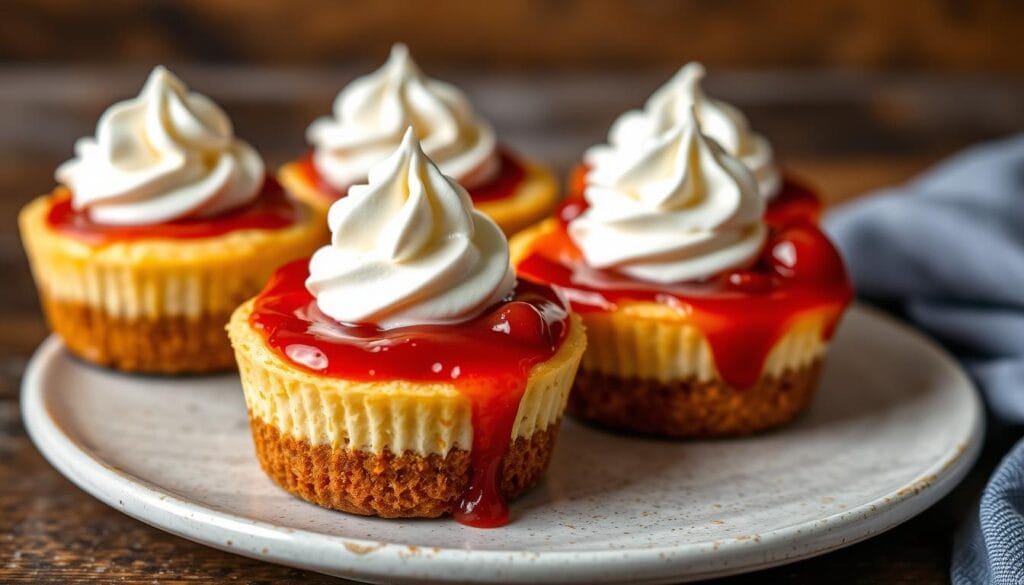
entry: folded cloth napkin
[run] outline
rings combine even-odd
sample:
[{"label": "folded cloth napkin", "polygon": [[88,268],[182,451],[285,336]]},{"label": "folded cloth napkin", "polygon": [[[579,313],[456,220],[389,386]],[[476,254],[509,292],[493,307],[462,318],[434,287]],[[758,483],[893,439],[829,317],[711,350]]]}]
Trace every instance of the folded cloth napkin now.
[{"label": "folded cloth napkin", "polygon": [[[904,186],[888,189],[840,208],[826,218],[825,226],[843,253],[859,296],[892,306],[955,353],[983,391],[993,415],[1011,424],[1024,423],[1024,135],[969,148]],[[985,489],[979,506],[956,539],[951,577],[955,584],[1024,583],[1024,441],[1019,442],[1001,462]]]}]

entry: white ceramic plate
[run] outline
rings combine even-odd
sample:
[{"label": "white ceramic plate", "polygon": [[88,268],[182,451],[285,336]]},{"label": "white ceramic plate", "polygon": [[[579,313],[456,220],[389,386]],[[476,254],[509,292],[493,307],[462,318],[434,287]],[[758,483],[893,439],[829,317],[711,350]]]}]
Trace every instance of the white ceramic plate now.
[{"label": "white ceramic plate", "polygon": [[39,348],[24,377],[22,399],[25,423],[36,445],[57,469],[89,493],[129,515],[183,537],[238,554],[354,579],[383,582],[667,582],[713,577],[768,567],[831,551],[887,530],[929,507],[961,480],[976,458],[983,433],[982,409],[973,386],[953,361],[925,338],[879,313],[854,306],[838,331],[818,398],[809,413],[784,430],[751,438],[700,442],[672,442],[616,436],[569,421],[564,424],[551,467],[543,484],[512,505],[513,523],[497,530],[470,529],[448,520],[393,521],[362,518],[325,510],[287,495],[262,474],[255,460],[237,376],[183,378],[133,377],[104,371],[73,360],[53,337]]}]

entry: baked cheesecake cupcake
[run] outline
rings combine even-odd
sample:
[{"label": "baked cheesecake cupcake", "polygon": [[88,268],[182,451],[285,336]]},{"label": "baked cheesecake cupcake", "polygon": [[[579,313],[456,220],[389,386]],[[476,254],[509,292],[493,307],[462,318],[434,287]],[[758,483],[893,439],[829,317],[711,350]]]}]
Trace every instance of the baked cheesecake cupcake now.
[{"label": "baked cheesecake cupcake", "polygon": [[821,212],[820,200],[815,191],[790,174],[782,174],[776,161],[772,146],[766,138],[752,130],[745,115],[734,106],[706,95],[700,85],[706,71],[700,63],[692,62],[683,67],[666,83],[651,95],[642,109],[627,111],[614,122],[609,131],[607,144],[595,146],[586,152],[584,159],[570,174],[569,199],[576,202],[582,201],[588,170],[607,157],[617,157],[619,153],[639,149],[648,141],[664,134],[685,123],[692,107],[704,134],[715,141],[729,156],[742,162],[752,173],[762,198],[767,202],[766,218],[769,223],[785,223],[799,218],[817,222]]},{"label": "baked cheesecake cupcake", "polygon": [[516,279],[510,265],[507,240],[495,223],[473,207],[467,192],[428,159],[409,128],[396,151],[368,171],[368,184],[353,185],[347,196],[333,204],[328,215],[333,240],[310,258],[282,267],[258,296],[237,308],[228,329],[236,353],[258,458],[264,471],[285,490],[322,506],[357,514],[387,517],[434,517],[451,513],[466,524],[490,528],[507,522],[506,500],[533,486],[547,467],[569,390],[586,343],[582,325],[551,287]]},{"label": "baked cheesecake cupcake", "polygon": [[300,159],[281,168],[279,175],[281,182],[297,197],[324,211],[336,200],[346,195],[350,186],[364,182],[371,167],[396,149],[407,127],[412,127],[425,152],[446,176],[454,178],[468,191],[475,206],[498,223],[507,235],[547,217],[559,198],[558,184],[551,171],[541,165],[521,157],[499,143],[492,127],[474,112],[465,95],[452,85],[426,77],[412,60],[406,47],[400,44],[393,47],[389,59],[381,69],[353,81],[339,93],[334,104],[334,116],[317,119],[306,131],[311,150]]},{"label": "baked cheesecake cupcake", "polygon": [[233,367],[233,355],[223,328],[237,304],[258,292],[276,266],[313,252],[327,233],[312,211],[303,204],[290,200],[273,178],[265,177],[263,161],[254,149],[234,136],[230,120],[210,98],[194,93],[163,67],[155,68],[138,97],[113,105],[100,118],[95,137],[82,138],[76,145],[76,157],[57,168],[56,177],[61,186],[28,204],[19,214],[20,229],[47,320],[71,352],[87,361],[127,371],[158,373],[203,372]]},{"label": "baked cheesecake cupcake", "polygon": [[814,222],[805,217],[790,217],[776,224],[765,220],[766,197],[754,172],[702,131],[694,107],[681,124],[643,141],[604,148],[586,175],[585,201],[568,204],[559,215],[514,237],[512,259],[520,278],[553,286],[567,297],[586,325],[589,343],[568,404],[570,414],[617,429],[673,437],[709,437],[750,433],[786,423],[807,407],[812,398],[831,334],[853,294],[840,257]]}]

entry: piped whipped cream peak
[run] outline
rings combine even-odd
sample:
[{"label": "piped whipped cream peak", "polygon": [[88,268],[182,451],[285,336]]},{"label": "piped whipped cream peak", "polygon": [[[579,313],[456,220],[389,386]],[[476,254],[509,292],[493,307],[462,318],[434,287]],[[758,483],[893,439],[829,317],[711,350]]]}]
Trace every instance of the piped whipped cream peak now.
[{"label": "piped whipped cream peak", "polygon": [[752,131],[744,114],[732,105],[706,96],[700,86],[706,72],[702,64],[691,62],[683,67],[665,84],[651,95],[642,110],[631,110],[621,115],[613,124],[609,132],[608,144],[593,147],[586,154],[586,162],[594,166],[602,157],[613,156],[616,149],[634,149],[640,147],[645,141],[670,131],[687,120],[689,109],[694,108],[704,134],[714,139],[727,153],[743,162],[753,173],[762,196],[770,200],[781,188],[781,178],[770,143],[762,136]]},{"label": "piped whipped cream peak", "polygon": [[258,153],[246,143],[235,138],[230,119],[212,100],[198,93],[190,93],[185,84],[163,67],[159,66],[153,70],[138,97],[113,104],[99,119],[95,137],[81,138],[75,145],[76,157],[62,164],[55,173],[56,179],[71,191],[73,208],[86,211],[91,219],[98,223],[118,225],[149,225],[187,218],[210,217],[246,204],[258,196],[264,180],[264,164]]},{"label": "piped whipped cream peak", "polygon": [[383,329],[413,325],[448,324],[469,320],[512,293],[516,280],[510,264],[507,238],[492,220],[474,209],[465,189],[442,173],[424,153],[411,128],[406,131],[396,151],[369,170],[369,183],[352,186],[347,196],[333,203],[327,215],[333,243],[318,250],[310,261],[306,288],[314,295],[318,308],[330,317],[345,324],[371,324]]},{"label": "piped whipped cream peak", "polygon": [[568,225],[568,232],[590,266],[601,269],[612,269],[639,280],[662,283],[703,280],[727,270],[745,268],[754,262],[765,240],[767,231],[762,218],[765,206],[751,171],[703,133],[692,108],[687,121],[646,141],[636,151],[616,150],[616,156],[602,156],[589,173],[585,195],[590,207]]},{"label": "piped whipped cream peak", "polygon": [[334,103],[334,116],[316,119],[307,131],[307,139],[314,147],[313,161],[319,173],[330,184],[341,191],[366,179],[371,167],[395,150],[407,128],[412,127],[424,151],[444,173],[469,189],[485,183],[497,174],[499,167],[495,134],[490,125],[474,113],[465,95],[454,86],[426,77],[412,59],[405,45],[395,44],[385,65],[373,73],[354,80],[339,93]]}]

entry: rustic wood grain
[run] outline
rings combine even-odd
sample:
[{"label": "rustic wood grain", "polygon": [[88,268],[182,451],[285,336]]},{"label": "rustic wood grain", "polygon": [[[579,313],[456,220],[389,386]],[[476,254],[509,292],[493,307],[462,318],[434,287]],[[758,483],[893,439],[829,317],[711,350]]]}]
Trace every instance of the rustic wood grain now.
[{"label": "rustic wood grain", "polygon": [[[14,221],[18,207],[51,186],[53,168],[70,154],[74,138],[93,130],[96,117],[110,101],[136,93],[146,69],[129,67],[120,69],[0,68],[0,156],[6,162],[0,166],[0,273],[4,278],[0,300],[0,583],[243,583],[336,582],[325,577],[239,557],[197,545],[146,526],[92,499],[55,472],[39,455],[26,436],[17,407],[17,389],[24,364],[45,333]],[[903,77],[813,72],[716,72],[708,90],[743,107],[756,127],[768,134],[787,167],[818,184],[834,204],[866,191],[905,180],[939,158],[971,142],[1024,129],[1018,106],[1024,102],[1024,80],[1010,76],[931,76]],[[655,72],[497,75],[453,70],[450,76],[470,91],[507,141],[566,170],[588,144],[599,139],[617,112],[640,103],[668,71]],[[965,483],[932,509],[887,534],[826,556],[761,573],[725,580],[727,584],[832,582],[837,583],[946,583],[953,532],[1015,434],[995,427],[981,461]],[[191,67],[178,71],[192,86],[216,98],[232,115],[239,133],[257,145],[274,165],[302,149],[302,129],[314,116],[327,111],[334,93],[354,72],[352,68],[294,69]]]},{"label": "rustic wood grain", "polygon": [[0,54],[15,60],[93,62],[151,60],[323,64],[354,58],[377,60],[391,42],[405,40],[429,63],[440,61],[507,67],[538,66],[550,67],[669,64],[696,57],[718,66],[831,67],[1018,70],[1024,66],[1024,56],[1017,45],[1024,22],[1024,4],[1010,0],[949,1],[832,0],[828,2],[736,0],[726,2],[657,0],[522,0],[515,2],[484,2],[461,0],[438,2],[302,0],[266,0],[248,3],[223,0],[69,2],[65,0],[11,0],[5,2]]}]

